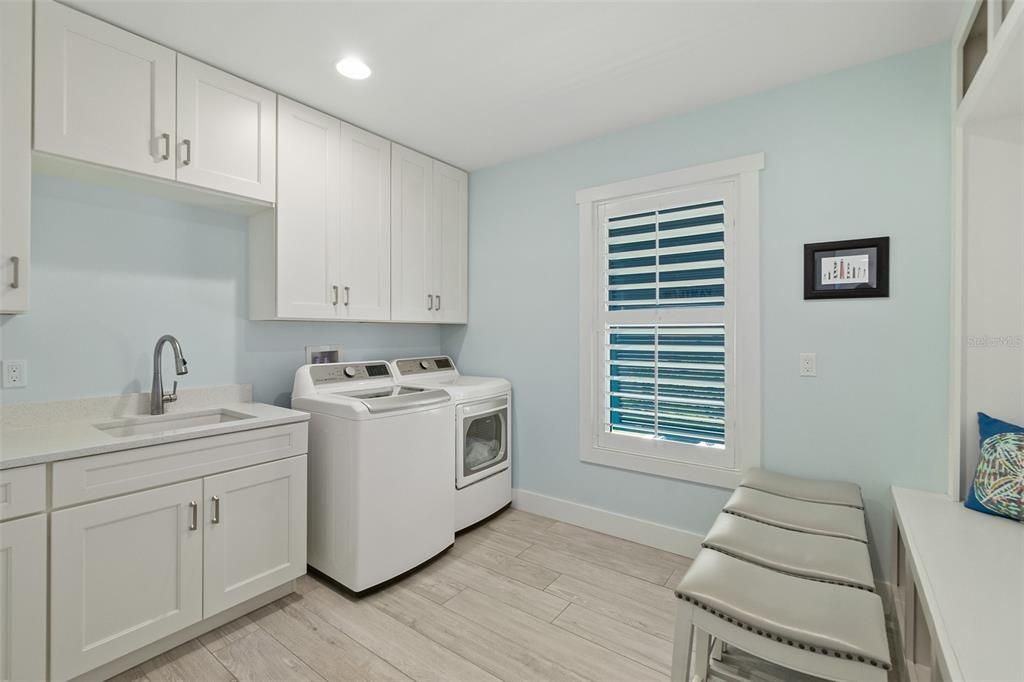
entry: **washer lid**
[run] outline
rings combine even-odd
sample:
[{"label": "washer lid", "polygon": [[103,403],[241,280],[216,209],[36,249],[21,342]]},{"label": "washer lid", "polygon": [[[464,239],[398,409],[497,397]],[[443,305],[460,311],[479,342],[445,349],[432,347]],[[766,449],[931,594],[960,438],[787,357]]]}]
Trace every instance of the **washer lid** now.
[{"label": "washer lid", "polygon": [[407,386],[391,386],[387,387],[360,390],[344,393],[344,397],[361,402],[371,414],[382,413],[436,405],[450,402],[450,396],[444,390]]},{"label": "washer lid", "polygon": [[432,388],[443,388],[456,400],[471,399],[479,397],[485,397],[509,392],[511,388],[510,382],[505,379],[493,377],[481,377],[447,374],[449,375],[424,375],[400,379],[403,386],[410,386]]}]

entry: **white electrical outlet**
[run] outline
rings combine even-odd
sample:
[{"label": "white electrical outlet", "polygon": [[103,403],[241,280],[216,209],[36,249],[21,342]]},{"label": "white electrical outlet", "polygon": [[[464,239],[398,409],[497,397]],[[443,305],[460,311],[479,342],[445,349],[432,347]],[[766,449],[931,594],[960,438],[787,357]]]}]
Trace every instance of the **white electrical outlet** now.
[{"label": "white electrical outlet", "polygon": [[800,353],[800,376],[805,377],[816,377],[816,353]]},{"label": "white electrical outlet", "polygon": [[4,388],[20,388],[28,385],[27,370],[27,363],[23,360],[10,360],[3,362],[3,379],[2,384]]}]

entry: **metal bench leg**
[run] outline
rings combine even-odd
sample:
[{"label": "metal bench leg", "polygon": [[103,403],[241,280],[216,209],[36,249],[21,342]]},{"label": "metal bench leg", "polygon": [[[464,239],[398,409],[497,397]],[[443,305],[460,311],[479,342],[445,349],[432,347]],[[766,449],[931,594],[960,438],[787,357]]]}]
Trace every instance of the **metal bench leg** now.
[{"label": "metal bench leg", "polygon": [[694,633],[693,618],[694,605],[679,598],[674,634],[673,647],[672,671],[671,678],[672,682],[690,682],[689,676],[691,660],[691,651]]}]

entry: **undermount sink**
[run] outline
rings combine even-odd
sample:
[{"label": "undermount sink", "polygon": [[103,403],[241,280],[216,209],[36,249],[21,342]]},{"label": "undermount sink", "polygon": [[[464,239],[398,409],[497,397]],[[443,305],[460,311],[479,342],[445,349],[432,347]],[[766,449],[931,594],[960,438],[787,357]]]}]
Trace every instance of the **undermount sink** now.
[{"label": "undermount sink", "polygon": [[96,428],[113,437],[121,438],[138,436],[220,424],[253,418],[251,415],[231,410],[216,409],[150,416],[133,417],[93,425]]}]

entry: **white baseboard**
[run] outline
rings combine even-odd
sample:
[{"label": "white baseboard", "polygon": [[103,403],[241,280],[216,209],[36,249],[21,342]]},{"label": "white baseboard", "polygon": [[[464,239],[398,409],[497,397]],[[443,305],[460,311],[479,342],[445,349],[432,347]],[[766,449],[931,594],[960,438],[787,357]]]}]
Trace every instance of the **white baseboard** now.
[{"label": "white baseboard", "polygon": [[513,489],[512,506],[517,509],[562,521],[641,544],[693,558],[699,550],[703,536],[690,531],[620,514],[602,509],[521,489]]}]

